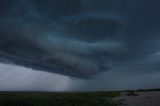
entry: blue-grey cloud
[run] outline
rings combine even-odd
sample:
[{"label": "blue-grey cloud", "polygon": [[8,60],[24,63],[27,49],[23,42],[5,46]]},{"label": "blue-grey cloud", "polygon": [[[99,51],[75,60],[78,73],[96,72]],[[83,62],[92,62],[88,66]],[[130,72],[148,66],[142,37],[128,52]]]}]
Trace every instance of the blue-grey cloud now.
[{"label": "blue-grey cloud", "polygon": [[84,78],[88,78],[92,77],[98,73],[105,71],[109,69],[111,65],[112,56],[120,54],[122,52],[126,51],[123,42],[112,39],[117,36],[121,31],[121,29],[125,27],[125,23],[122,17],[109,13],[104,14],[96,12],[83,12],[86,8],[83,1],[77,0],[78,1],[71,0],[67,1],[63,0],[49,0],[45,1],[27,0],[19,0],[12,3],[8,1],[4,1],[5,5],[10,4],[9,6],[5,6],[2,11],[6,14],[1,14],[0,21],[0,52],[1,62],[14,64],[23,66],[39,70],[62,74],[77,77]]},{"label": "blue-grey cloud", "polygon": [[156,38],[160,23],[159,19],[160,15],[156,13],[159,11],[159,1],[155,0],[154,1],[142,0],[141,1],[135,0],[124,1],[118,0],[70,0],[19,0],[15,1],[7,0],[3,0],[0,9],[0,52],[1,62],[4,63],[20,65],[38,70],[61,74],[83,78],[88,78],[92,77],[98,73],[108,70],[116,64],[118,64],[145,56],[159,48],[152,48],[151,40]]}]

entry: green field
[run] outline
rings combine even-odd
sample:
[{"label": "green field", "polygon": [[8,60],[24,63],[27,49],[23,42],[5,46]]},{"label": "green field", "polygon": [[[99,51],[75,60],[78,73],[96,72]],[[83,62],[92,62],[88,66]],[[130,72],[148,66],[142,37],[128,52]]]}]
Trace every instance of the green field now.
[{"label": "green field", "polygon": [[121,95],[117,92],[60,92],[62,93],[54,92],[0,92],[0,106],[115,106],[115,102],[111,100],[113,99],[112,98]]}]

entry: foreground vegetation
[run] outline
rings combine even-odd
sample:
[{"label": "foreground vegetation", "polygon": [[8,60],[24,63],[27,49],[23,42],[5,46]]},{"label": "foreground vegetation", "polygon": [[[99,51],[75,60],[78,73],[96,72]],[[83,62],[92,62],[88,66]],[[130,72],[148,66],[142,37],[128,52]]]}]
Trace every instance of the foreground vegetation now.
[{"label": "foreground vegetation", "polygon": [[63,93],[43,92],[0,92],[0,106],[114,106],[116,105],[112,100],[113,97],[116,97],[120,95],[118,92],[74,92],[66,93],[68,92]]}]

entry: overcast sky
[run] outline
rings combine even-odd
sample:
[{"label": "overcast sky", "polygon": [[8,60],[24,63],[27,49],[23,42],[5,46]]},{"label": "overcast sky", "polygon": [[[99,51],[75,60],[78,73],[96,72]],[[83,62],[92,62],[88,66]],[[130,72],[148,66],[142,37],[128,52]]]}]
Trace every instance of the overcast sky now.
[{"label": "overcast sky", "polygon": [[0,3],[0,77],[0,90],[33,91],[70,91],[93,90],[120,90],[127,89],[150,88],[155,88],[160,87],[159,83],[160,77],[160,42],[159,44],[160,37],[159,33],[160,23],[160,0],[13,0],[1,0]]}]

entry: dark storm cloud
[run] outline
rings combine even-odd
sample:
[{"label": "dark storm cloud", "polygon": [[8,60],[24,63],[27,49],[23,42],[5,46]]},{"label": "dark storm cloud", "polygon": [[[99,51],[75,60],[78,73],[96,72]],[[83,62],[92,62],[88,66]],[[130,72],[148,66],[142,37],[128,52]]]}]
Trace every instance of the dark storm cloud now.
[{"label": "dark storm cloud", "polygon": [[62,74],[83,78],[87,78],[91,77],[100,72],[108,70],[110,67],[111,56],[116,55],[124,51],[123,43],[112,39],[112,36],[116,36],[124,26],[124,22],[121,18],[116,16],[109,13],[104,14],[96,12],[87,13],[85,9],[84,2],[80,0],[44,0],[18,0],[12,3],[8,1],[2,1],[2,5],[5,5],[1,9],[2,13],[0,23],[0,52],[1,62],[9,63],[26,66],[34,69],[39,70]]},{"label": "dark storm cloud", "polygon": [[92,77],[98,73],[108,70],[112,67],[125,61],[131,61],[131,59],[136,59],[150,54],[158,49],[158,47],[152,49],[151,39],[155,39],[158,35],[158,31],[160,23],[158,11],[160,10],[159,6],[160,2],[156,0],[151,1],[147,0],[99,0],[17,0],[13,2],[13,0],[2,0],[0,5],[0,62],[20,65],[38,70],[78,77],[83,78],[88,78]]}]

